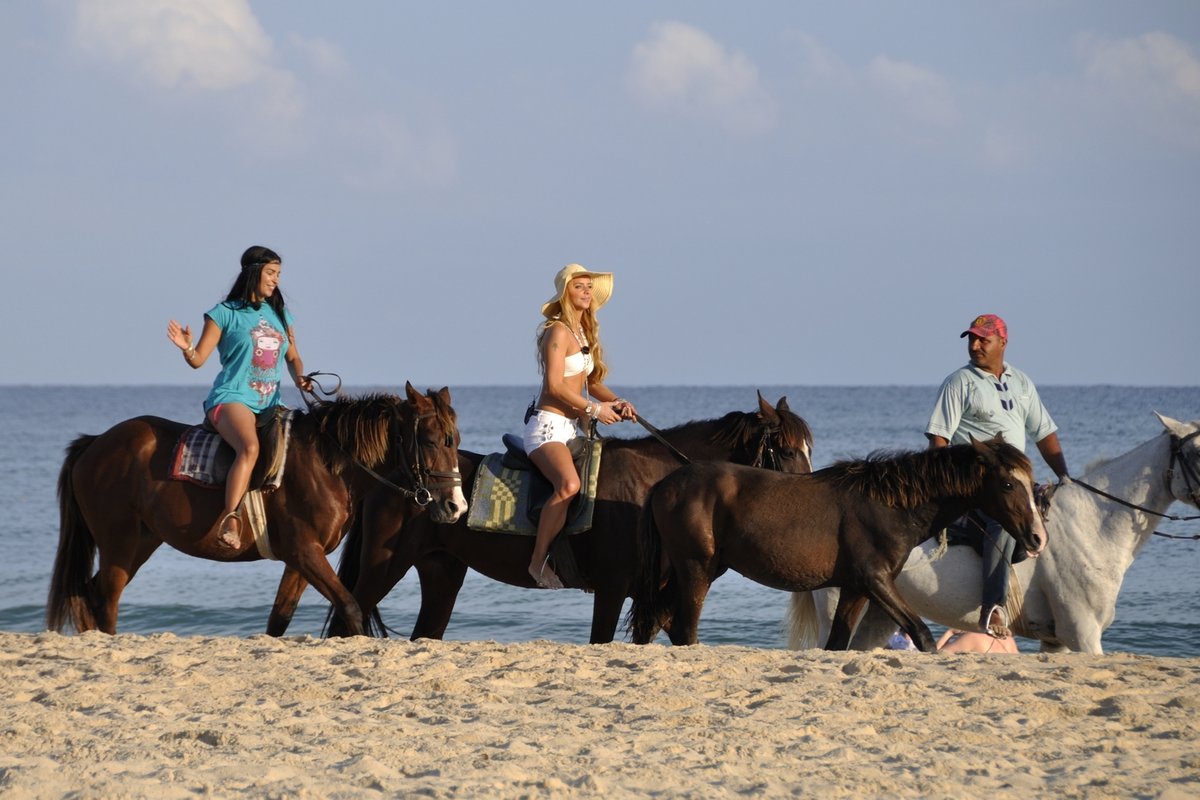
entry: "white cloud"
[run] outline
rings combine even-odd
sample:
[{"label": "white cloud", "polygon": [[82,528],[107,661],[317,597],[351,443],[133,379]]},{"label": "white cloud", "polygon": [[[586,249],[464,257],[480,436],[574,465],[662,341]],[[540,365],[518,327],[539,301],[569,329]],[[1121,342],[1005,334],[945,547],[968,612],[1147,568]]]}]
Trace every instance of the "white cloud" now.
[{"label": "white cloud", "polygon": [[74,24],[77,38],[86,49],[114,63],[131,67],[140,78],[162,88],[217,92],[254,87],[266,94],[266,103],[273,114],[298,115],[304,103],[294,75],[271,64],[274,46],[245,0],[79,0]]},{"label": "white cloud", "polygon": [[757,67],[743,54],[730,51],[702,30],[680,22],[668,21],[652,25],[650,38],[636,45],[632,53],[628,80],[631,91],[646,107],[712,121],[730,132],[742,134],[762,133],[774,127],[776,115],[774,100],[760,84]]},{"label": "white cloud", "polygon": [[406,121],[393,114],[379,112],[354,116],[335,126],[325,144],[328,152],[334,155],[343,181],[356,189],[374,192],[400,189],[415,185],[442,189],[457,178],[456,148],[452,136],[440,130],[418,132]]},{"label": "white cloud", "polygon": [[904,114],[918,121],[940,127],[947,127],[957,123],[959,116],[951,83],[934,71],[911,63],[892,59],[886,56],[876,56],[868,66],[866,71],[872,83],[890,103]]},{"label": "white cloud", "polygon": [[1200,61],[1187,43],[1167,33],[1151,32],[1137,37],[1115,40],[1090,33],[1079,34],[1075,40],[1075,50],[1092,90],[1100,93],[1099,105],[1127,120],[1164,138],[1181,141],[1193,147],[1200,146]]},{"label": "white cloud", "polygon": [[349,65],[341,49],[329,41],[318,37],[306,38],[294,33],[288,37],[289,44],[305,58],[317,72],[326,75],[342,75],[349,72]]},{"label": "white cloud", "polygon": [[1200,101],[1200,63],[1193,54],[1188,44],[1166,33],[1153,32],[1134,38],[1113,41],[1090,33],[1080,34],[1076,39],[1076,49],[1090,77],[1137,91],[1147,90],[1165,93],[1193,102]]}]

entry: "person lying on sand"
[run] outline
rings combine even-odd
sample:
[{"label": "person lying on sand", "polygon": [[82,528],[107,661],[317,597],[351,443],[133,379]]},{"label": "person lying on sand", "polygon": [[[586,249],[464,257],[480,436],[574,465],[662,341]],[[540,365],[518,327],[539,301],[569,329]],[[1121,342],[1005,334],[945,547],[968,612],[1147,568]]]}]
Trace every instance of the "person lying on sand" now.
[{"label": "person lying on sand", "polygon": [[1016,653],[1020,652],[1012,636],[996,637],[979,632],[948,629],[937,642],[937,649],[941,652],[1003,653]]}]

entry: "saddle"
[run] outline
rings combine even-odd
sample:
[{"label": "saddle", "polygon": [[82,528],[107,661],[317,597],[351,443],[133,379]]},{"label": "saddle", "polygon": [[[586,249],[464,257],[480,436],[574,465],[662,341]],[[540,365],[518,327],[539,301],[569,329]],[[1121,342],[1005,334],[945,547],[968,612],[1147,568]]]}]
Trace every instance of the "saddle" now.
[{"label": "saddle", "polygon": [[[522,439],[514,434],[507,433],[502,436],[502,441],[506,448],[501,462],[505,468],[516,471],[529,472],[530,484],[525,511],[529,520],[536,526],[543,508],[553,494],[553,485],[533,463],[525,452]],[[578,475],[584,476],[592,453],[591,441],[582,437],[574,437],[567,445]],[[585,489],[581,489],[568,508],[565,527],[570,527],[579,515],[586,493]]]},{"label": "saddle", "polygon": [[[506,434],[503,438],[505,452],[486,455],[476,471],[468,512],[467,526],[476,531],[535,536],[541,512],[554,491],[552,485],[525,455],[520,437]],[[581,490],[569,507],[566,521],[560,535],[556,537],[550,549],[555,571],[567,586],[586,587],[588,582],[574,559],[567,536],[591,529],[603,439],[576,437],[568,445],[581,481]]]},{"label": "saddle", "polygon": [[[181,480],[209,487],[223,486],[234,458],[234,451],[216,432],[205,419],[204,424],[188,427],[180,436],[172,461],[171,478]],[[295,412],[280,405],[258,415],[257,424],[260,452],[250,479],[249,490],[273,491],[282,483],[292,419]]]}]

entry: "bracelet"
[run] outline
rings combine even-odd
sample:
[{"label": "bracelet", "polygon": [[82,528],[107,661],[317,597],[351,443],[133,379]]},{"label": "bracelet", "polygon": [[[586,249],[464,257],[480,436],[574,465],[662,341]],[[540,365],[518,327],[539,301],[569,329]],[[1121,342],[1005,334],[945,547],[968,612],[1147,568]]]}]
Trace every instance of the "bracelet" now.
[{"label": "bracelet", "polygon": [[191,362],[195,355],[196,351],[194,346],[188,348],[184,351],[185,361]]}]

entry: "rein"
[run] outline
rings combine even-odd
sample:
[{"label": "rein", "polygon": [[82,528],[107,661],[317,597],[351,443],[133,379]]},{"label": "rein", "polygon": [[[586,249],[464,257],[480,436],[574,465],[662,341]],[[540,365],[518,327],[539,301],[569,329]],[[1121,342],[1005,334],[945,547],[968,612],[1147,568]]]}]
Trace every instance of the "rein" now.
[{"label": "rein", "polygon": [[[1171,461],[1165,473],[1165,483],[1170,494],[1174,475],[1174,466],[1177,460],[1180,465],[1180,470],[1188,490],[1188,497],[1195,503],[1200,505],[1200,475],[1195,467],[1187,462],[1182,453],[1183,445],[1200,435],[1199,429],[1182,438],[1171,433]],[[1131,509],[1173,521],[1191,521],[1200,519],[1200,515],[1180,516],[1161,513],[1130,502],[1099,489],[1081,480],[1073,479],[1071,481],[1094,493]],[[1171,539],[1200,540],[1200,535],[1175,535],[1154,531],[1153,535]]]},{"label": "rein", "polygon": [[635,416],[636,421],[683,463],[688,464],[692,463],[690,459],[668,441],[657,428],[640,415]]},{"label": "rein", "polygon": [[[782,471],[782,466],[775,452],[775,447],[772,446],[771,437],[779,432],[779,426],[767,425],[764,430],[758,446],[755,459],[750,466],[758,468],[764,468],[776,471]],[[664,437],[661,431],[638,414],[634,419],[684,464],[692,464],[691,460]]]}]

